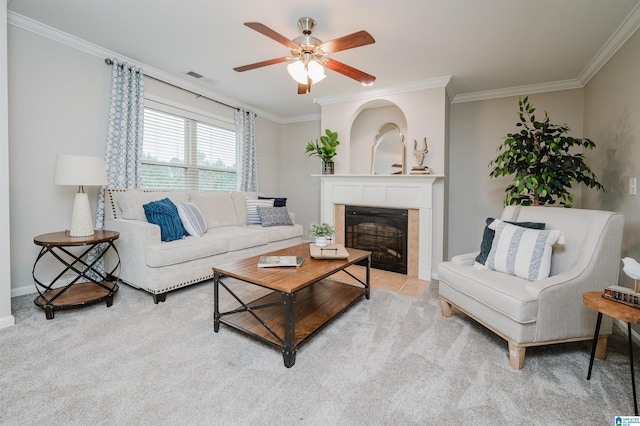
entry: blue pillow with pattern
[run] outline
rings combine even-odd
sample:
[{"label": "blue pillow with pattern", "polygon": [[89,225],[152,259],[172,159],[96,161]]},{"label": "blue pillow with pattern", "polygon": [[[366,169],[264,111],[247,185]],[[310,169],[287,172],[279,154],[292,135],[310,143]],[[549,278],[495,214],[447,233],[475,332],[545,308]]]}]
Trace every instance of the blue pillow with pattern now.
[{"label": "blue pillow with pattern", "polygon": [[168,197],[164,199],[148,203],[143,205],[146,217],[148,222],[158,225],[161,230],[161,240],[167,242],[181,239],[188,234],[183,225],[176,206]]}]

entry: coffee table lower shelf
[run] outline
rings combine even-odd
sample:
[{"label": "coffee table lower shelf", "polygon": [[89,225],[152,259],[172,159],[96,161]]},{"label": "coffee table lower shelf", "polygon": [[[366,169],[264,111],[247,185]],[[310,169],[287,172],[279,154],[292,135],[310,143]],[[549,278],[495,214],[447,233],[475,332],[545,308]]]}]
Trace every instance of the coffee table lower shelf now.
[{"label": "coffee table lower shelf", "polygon": [[298,348],[311,336],[362,298],[369,298],[368,288],[343,283],[329,278],[326,278],[295,293],[289,293],[276,291],[245,304],[219,279],[219,283],[243,305],[238,309],[214,315],[214,331],[218,332],[220,323],[224,324],[249,335],[282,351],[285,366],[289,368],[295,364],[295,356]]}]

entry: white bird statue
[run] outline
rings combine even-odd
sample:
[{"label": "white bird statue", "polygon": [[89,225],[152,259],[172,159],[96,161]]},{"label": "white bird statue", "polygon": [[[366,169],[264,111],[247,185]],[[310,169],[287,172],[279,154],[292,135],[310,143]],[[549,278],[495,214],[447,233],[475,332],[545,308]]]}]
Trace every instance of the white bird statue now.
[{"label": "white bird statue", "polygon": [[634,287],[634,292],[640,292],[640,287],[639,289],[638,281],[640,278],[640,264],[633,258],[626,257],[622,259],[623,265],[623,271],[626,275],[635,280]]}]

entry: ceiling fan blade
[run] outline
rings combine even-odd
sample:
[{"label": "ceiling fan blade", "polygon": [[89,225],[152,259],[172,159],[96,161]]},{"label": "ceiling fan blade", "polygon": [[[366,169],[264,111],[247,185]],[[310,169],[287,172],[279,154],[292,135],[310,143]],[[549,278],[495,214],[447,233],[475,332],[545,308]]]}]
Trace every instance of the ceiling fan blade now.
[{"label": "ceiling fan blade", "polygon": [[273,30],[263,24],[256,22],[245,22],[244,25],[272,39],[286,46],[291,49],[299,49],[300,46],[289,39],[280,34]]},{"label": "ceiling fan blade", "polygon": [[276,58],[264,61],[246,65],[234,68],[235,71],[240,72],[246,71],[266,66],[280,63],[285,62],[290,59],[286,57],[279,57],[281,58]]},{"label": "ceiling fan blade", "polygon": [[327,68],[342,74],[359,82],[364,85],[370,85],[375,81],[376,77],[368,74],[357,69],[347,65],[343,63],[332,59],[328,59],[324,64]]},{"label": "ceiling fan blade", "polygon": [[374,38],[366,31],[362,30],[352,34],[348,35],[320,44],[319,46],[325,53],[329,54],[353,48],[375,43]]}]

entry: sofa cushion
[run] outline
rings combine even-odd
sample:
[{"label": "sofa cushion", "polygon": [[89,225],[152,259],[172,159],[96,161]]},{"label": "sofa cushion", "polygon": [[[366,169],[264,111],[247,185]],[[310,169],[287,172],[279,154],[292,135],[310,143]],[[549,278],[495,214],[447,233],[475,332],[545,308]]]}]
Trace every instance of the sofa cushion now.
[{"label": "sofa cushion", "polygon": [[175,206],[177,207],[179,216],[183,224],[190,236],[201,237],[207,229],[206,222],[202,214],[196,205],[189,202],[179,203]]},{"label": "sofa cushion", "polygon": [[164,199],[148,203],[143,205],[146,217],[149,223],[157,224],[161,230],[161,240],[166,242],[180,239],[188,234],[183,225],[176,207],[174,203],[169,198],[164,198]]},{"label": "sofa cushion", "polygon": [[230,252],[265,245],[269,243],[269,234],[261,228],[242,225],[244,226],[234,226],[211,228],[207,231],[207,235],[210,234],[220,238],[225,237],[228,241],[228,251]]},{"label": "sofa cushion", "polygon": [[261,224],[261,218],[258,212],[258,207],[273,207],[273,199],[267,199],[269,200],[261,199],[254,199],[246,198],[246,205],[247,215],[246,224],[251,225],[257,224]]},{"label": "sofa cushion", "polygon": [[209,229],[222,226],[239,225],[234,205],[229,191],[217,190],[211,190],[207,191],[189,191],[189,201],[195,204],[203,214],[206,222]]},{"label": "sofa cushion", "polygon": [[130,189],[117,194],[117,203],[121,213],[121,218],[127,219],[147,221],[143,205],[160,199],[169,198],[174,204],[189,201],[189,195],[187,191],[164,191],[142,190]]},{"label": "sofa cushion", "polygon": [[[488,226],[496,219],[491,217],[486,219],[486,224],[484,229],[483,234],[482,240],[480,248],[480,252],[475,259],[476,262],[483,265],[486,263],[487,257],[490,251],[493,240],[495,235],[495,231]],[[545,223],[535,222],[517,222],[505,221],[508,223],[519,226],[532,229],[545,229]]]},{"label": "sofa cushion", "polygon": [[[441,262],[438,267],[439,280],[441,284],[441,295],[445,297],[450,296],[455,303],[459,303],[459,299],[448,294],[450,288],[455,292],[461,293],[485,306],[489,306],[494,310],[520,323],[532,323],[536,321],[538,308],[538,294],[527,290],[530,281],[489,269],[478,269],[470,265],[457,264],[453,262]],[[462,308],[470,309],[469,305]]]},{"label": "sofa cushion", "polygon": [[495,231],[495,235],[490,252],[487,259],[486,265],[491,269],[513,275],[533,281],[548,277],[550,272],[551,264],[552,245],[560,238],[561,232],[557,230],[540,230],[528,229],[510,224],[497,219],[488,226]]},{"label": "sofa cushion", "polygon": [[247,214],[246,199],[258,199],[258,193],[249,191],[232,191],[231,195],[236,212],[237,219],[239,225],[246,224],[247,220]]},{"label": "sofa cushion", "polygon": [[171,265],[178,264],[225,253],[228,251],[228,239],[223,235],[218,235],[208,232],[199,238],[193,237],[187,237],[183,239],[164,243],[153,244],[146,247],[145,252],[145,258],[146,264],[150,267],[161,267]]},{"label": "sofa cushion", "polygon": [[246,225],[253,229],[263,230],[268,232],[269,238],[269,242],[275,242],[284,240],[292,238],[301,237],[304,232],[302,224],[295,224],[292,226],[280,226],[262,227],[262,225]]},{"label": "sofa cushion", "polygon": [[289,215],[286,207],[258,207],[257,209],[261,224],[263,227],[280,226],[294,226]]}]

